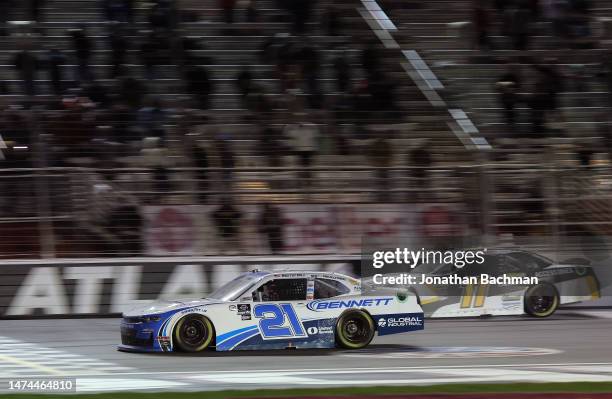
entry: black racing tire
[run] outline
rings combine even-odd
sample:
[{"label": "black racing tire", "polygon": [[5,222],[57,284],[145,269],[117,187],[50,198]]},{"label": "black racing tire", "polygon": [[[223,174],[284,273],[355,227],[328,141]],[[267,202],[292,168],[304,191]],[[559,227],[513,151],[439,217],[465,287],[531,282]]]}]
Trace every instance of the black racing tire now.
[{"label": "black racing tire", "polygon": [[177,350],[185,352],[199,352],[204,350],[212,343],[215,336],[214,327],[211,321],[205,316],[198,314],[189,314],[180,319],[175,326],[173,333],[173,338],[174,346]]},{"label": "black racing tire", "polygon": [[374,336],[376,328],[374,323],[369,314],[361,310],[349,310],[341,315],[337,321],[335,334],[337,345],[343,348],[350,349],[360,349],[366,347],[372,340]]},{"label": "black racing tire", "polygon": [[525,312],[530,315],[535,317],[542,318],[550,316],[558,309],[560,303],[560,299],[556,288],[550,284],[539,284],[534,286],[529,287],[525,293],[524,298],[524,304]]}]

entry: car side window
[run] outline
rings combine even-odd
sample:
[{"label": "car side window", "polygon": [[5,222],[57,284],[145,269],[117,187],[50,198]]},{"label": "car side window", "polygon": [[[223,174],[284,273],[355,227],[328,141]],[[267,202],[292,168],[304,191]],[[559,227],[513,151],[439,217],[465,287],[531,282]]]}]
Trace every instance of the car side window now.
[{"label": "car side window", "polygon": [[342,282],[335,280],[323,278],[316,278],[314,285],[314,299],[324,299],[346,294],[350,292],[350,291]]},{"label": "car side window", "polygon": [[267,282],[252,292],[253,301],[258,302],[281,301],[306,300],[307,282],[307,278],[298,278],[296,279],[275,279]]},{"label": "car side window", "polygon": [[529,255],[524,253],[517,252],[509,255],[508,258],[512,259],[518,266],[519,270],[523,269],[530,270],[539,270],[547,266],[546,262],[544,262],[540,259],[534,256]]}]

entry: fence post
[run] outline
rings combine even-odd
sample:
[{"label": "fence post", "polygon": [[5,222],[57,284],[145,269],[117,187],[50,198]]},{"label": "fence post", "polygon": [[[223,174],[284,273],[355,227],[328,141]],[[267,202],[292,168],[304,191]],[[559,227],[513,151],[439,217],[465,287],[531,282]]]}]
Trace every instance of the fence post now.
[{"label": "fence post", "polygon": [[55,258],[55,243],[49,191],[49,182],[47,174],[47,169],[48,165],[47,158],[47,150],[45,145],[42,141],[41,128],[40,124],[37,118],[37,111],[32,106],[28,111],[28,116],[30,123],[30,135],[33,148],[34,167],[36,168],[35,177],[35,186],[36,202],[38,217],[38,225],[40,245],[40,256],[43,258]]},{"label": "fence post", "polygon": [[480,217],[482,240],[481,239],[482,245],[487,246],[493,243],[493,237],[494,231],[492,231],[492,215],[493,211],[492,209],[493,203],[491,199],[492,195],[494,195],[494,189],[489,176],[489,154],[485,151],[477,151],[475,155],[477,160],[479,192],[479,200],[481,212]]}]

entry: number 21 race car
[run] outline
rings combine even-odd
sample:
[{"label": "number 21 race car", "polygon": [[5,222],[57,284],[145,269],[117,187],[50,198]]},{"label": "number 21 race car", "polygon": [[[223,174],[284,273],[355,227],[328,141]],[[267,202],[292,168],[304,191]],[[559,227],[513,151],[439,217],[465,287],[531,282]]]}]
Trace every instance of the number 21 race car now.
[{"label": "number 21 race car", "polygon": [[398,293],[394,295],[372,296],[361,295],[361,286],[359,280],[336,273],[320,272],[271,272],[253,271],[242,275],[229,282],[204,299],[152,303],[124,312],[121,327],[122,344],[117,349],[127,351],[150,352],[185,351],[197,352],[209,349],[220,351],[299,348],[335,348],[359,349],[368,346],[375,334],[384,335],[424,329],[423,311],[412,293]]}]

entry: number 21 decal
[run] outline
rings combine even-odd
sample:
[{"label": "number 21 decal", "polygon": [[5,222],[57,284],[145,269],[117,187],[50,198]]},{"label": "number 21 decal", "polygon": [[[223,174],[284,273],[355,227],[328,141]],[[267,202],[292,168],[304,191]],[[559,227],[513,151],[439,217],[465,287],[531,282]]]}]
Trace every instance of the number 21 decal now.
[{"label": "number 21 decal", "polygon": [[264,304],[256,305],[254,309],[254,317],[260,319],[259,324],[259,329],[264,340],[265,339],[296,338],[308,337],[303,326],[291,304]]}]

